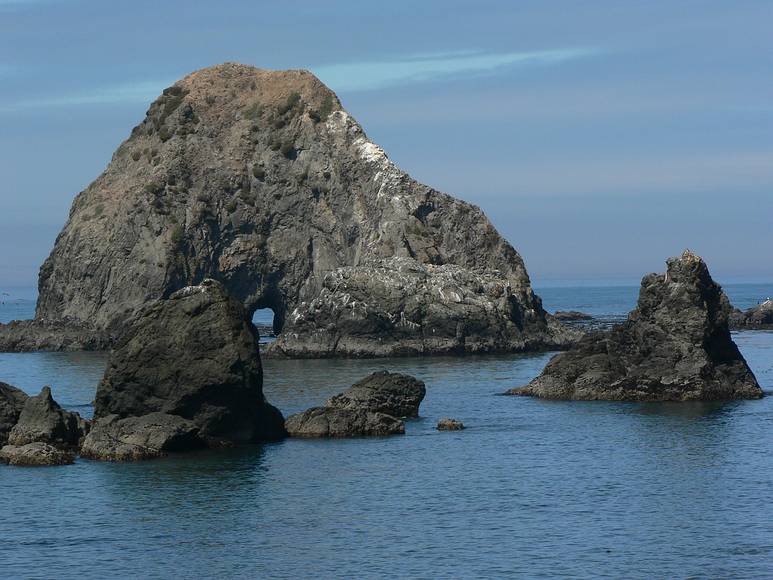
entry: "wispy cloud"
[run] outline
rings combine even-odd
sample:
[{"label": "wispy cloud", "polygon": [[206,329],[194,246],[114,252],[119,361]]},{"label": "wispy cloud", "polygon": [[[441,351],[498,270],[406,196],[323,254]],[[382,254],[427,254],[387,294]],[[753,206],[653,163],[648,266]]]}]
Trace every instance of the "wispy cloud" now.
[{"label": "wispy cloud", "polygon": [[588,57],[600,53],[596,48],[565,48],[559,49],[523,52],[490,53],[475,51],[462,51],[446,53],[410,55],[398,59],[330,64],[310,69],[335,91],[363,91],[379,89],[391,86],[436,80],[463,74],[493,74],[517,67],[522,68],[540,66],[549,66]]},{"label": "wispy cloud", "polygon": [[162,81],[145,81],[127,84],[122,84],[99,88],[84,92],[56,95],[44,98],[32,98],[9,103],[0,103],[0,113],[18,112],[31,109],[69,107],[87,105],[133,104],[148,103],[161,93],[164,88],[172,84],[174,80],[167,79]]}]

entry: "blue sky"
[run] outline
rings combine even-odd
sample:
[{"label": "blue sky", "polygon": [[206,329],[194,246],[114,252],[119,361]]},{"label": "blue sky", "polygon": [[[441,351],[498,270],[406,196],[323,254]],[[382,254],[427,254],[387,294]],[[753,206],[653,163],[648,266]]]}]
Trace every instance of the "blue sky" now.
[{"label": "blue sky", "polygon": [[67,215],[72,198],[100,173],[160,90],[192,70],[228,60],[269,68],[309,68],[321,77],[393,160],[419,180],[480,205],[523,256],[536,283],[562,278],[638,280],[645,272],[663,269],[663,259],[688,247],[704,255],[716,278],[729,281],[740,277],[773,280],[773,72],[773,3],[744,1],[545,1],[305,2],[103,2],[71,0],[0,0],[0,285],[31,285]]}]

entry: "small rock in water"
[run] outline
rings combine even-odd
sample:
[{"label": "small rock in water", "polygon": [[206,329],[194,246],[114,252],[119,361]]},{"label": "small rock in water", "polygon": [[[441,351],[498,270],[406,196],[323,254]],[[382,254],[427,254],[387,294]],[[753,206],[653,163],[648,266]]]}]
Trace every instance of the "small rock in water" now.
[{"label": "small rock in water", "polygon": [[347,409],[360,409],[384,413],[397,417],[418,417],[419,406],[426,394],[425,383],[409,375],[380,371],[372,374],[359,381],[344,392],[333,397],[327,401],[326,406]]},{"label": "small rock in water", "polygon": [[345,409],[329,407],[315,407],[289,417],[284,425],[290,437],[325,438],[339,438],[369,436],[384,436],[405,433],[404,421],[387,414],[359,409]]},{"label": "small rock in water", "polygon": [[440,431],[454,431],[466,429],[464,425],[461,421],[455,419],[449,418],[441,418],[438,423],[436,429]]}]

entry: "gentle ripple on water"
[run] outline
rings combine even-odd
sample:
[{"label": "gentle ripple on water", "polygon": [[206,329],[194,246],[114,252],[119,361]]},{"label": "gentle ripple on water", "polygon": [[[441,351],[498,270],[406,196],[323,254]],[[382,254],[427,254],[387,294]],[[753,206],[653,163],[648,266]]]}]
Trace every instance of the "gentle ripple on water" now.
[{"label": "gentle ripple on water", "polygon": [[[404,437],[330,441],[296,440],[132,464],[110,464],[79,460],[73,466],[39,469],[0,468],[0,576],[13,577],[273,577],[397,577],[442,578],[512,576],[642,578],[770,578],[773,567],[773,466],[772,461],[773,398],[721,404],[562,402],[496,395],[537,375],[551,355],[379,360],[265,361],[266,397],[288,414],[319,403],[369,372],[383,368],[411,373],[426,381],[428,392],[418,420],[409,422]],[[55,398],[87,415],[106,357],[100,353],[0,354],[0,378],[35,393],[43,383],[52,384]],[[773,392],[773,332],[740,332],[733,335],[766,391]],[[440,416],[459,417],[469,428],[461,432],[437,432],[433,427]]]}]

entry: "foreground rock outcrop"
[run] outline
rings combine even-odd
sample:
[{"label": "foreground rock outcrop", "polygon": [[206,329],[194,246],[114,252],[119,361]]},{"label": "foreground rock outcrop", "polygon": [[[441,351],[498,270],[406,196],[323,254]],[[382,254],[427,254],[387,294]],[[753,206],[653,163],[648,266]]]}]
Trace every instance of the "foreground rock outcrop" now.
[{"label": "foreground rock outcrop", "polygon": [[63,410],[53,399],[49,387],[43,387],[39,395],[31,397],[9,385],[0,382],[0,462],[18,466],[36,466],[59,465],[73,463],[77,449],[89,428],[89,423],[76,413]]},{"label": "foreground rock outcrop", "polygon": [[95,421],[81,448],[81,455],[86,458],[107,461],[132,461],[156,458],[165,455],[169,452],[187,451],[205,446],[204,442],[199,436],[199,428],[191,421],[175,415],[154,412],[138,417],[128,417],[121,419],[116,415],[110,415]]},{"label": "foreground rock outcrop", "polygon": [[290,437],[329,437],[334,438],[368,436],[382,436],[405,433],[405,426],[400,417],[417,417],[420,404],[426,393],[425,384],[421,381],[408,375],[383,371],[372,374],[359,381],[345,391],[328,399],[324,407],[315,407],[289,417],[284,424]]},{"label": "foreground rock outcrop", "polygon": [[[272,308],[278,338],[276,352],[288,356],[364,356],[531,350],[566,347],[578,334],[549,319],[533,291],[522,259],[477,207],[420,184],[396,167],[318,79],[306,71],[271,71],[235,64],[226,64],[197,71],[170,87],[151,105],[146,117],[116,151],[107,169],[74,200],[68,221],[40,272],[36,320],[94,328],[94,343],[123,334],[134,315],[147,304],[210,277],[219,280],[251,312],[259,308]],[[0,349],[72,348],[78,343],[90,348],[85,336],[61,341],[39,336],[40,325],[19,325],[0,334]],[[396,275],[411,288],[412,296],[392,279]]]},{"label": "foreground rock outcrop", "polygon": [[409,375],[380,371],[372,374],[357,382],[344,392],[332,397],[326,402],[326,406],[342,409],[359,409],[387,414],[400,418],[406,417],[413,418],[418,417],[419,407],[426,394],[425,383]]},{"label": "foreground rock outcrop", "polygon": [[663,401],[746,399],[762,397],[763,392],[730,335],[728,324],[730,305],[720,286],[713,281],[703,260],[686,250],[681,257],[667,260],[667,274],[649,274],[643,278],[637,308],[630,313],[627,321],[608,332],[588,334],[570,350],[555,356],[547,365],[541,375],[524,387],[511,390],[507,394],[528,395],[556,399]]},{"label": "foreground rock outcrop", "polygon": [[738,309],[734,309],[730,318],[730,328],[736,330],[773,330],[773,300],[767,299],[756,306],[744,311]]},{"label": "foreground rock outcrop", "polygon": [[[98,387],[95,402],[95,428],[88,439],[87,454],[93,457],[125,454],[105,447],[102,442],[114,439],[121,449],[124,444],[165,451],[171,447],[197,447],[203,441],[210,445],[280,439],[285,435],[281,413],[265,401],[262,391],[262,370],[258,347],[258,336],[241,303],[231,297],[220,283],[213,280],[206,280],[199,285],[184,288],[144,309],[116,346],[110,357],[105,374]],[[182,423],[179,418],[189,421],[197,429]],[[120,421],[138,417],[146,420]]]}]

